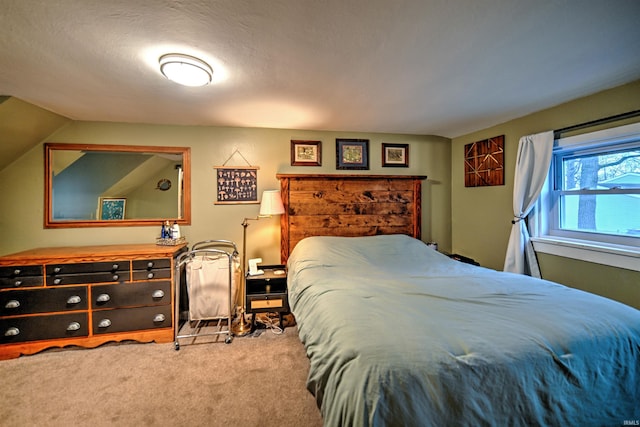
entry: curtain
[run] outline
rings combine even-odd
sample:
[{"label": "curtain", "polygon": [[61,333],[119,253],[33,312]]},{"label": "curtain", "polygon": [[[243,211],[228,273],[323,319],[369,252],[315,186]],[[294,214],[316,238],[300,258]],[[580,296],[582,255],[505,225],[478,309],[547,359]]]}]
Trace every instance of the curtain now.
[{"label": "curtain", "polygon": [[536,277],[540,277],[540,272],[526,224],[525,219],[537,201],[549,171],[554,143],[553,130],[541,133],[522,137],[519,142],[514,179],[513,204],[513,223],[507,249],[504,267],[504,271],[530,275]]}]

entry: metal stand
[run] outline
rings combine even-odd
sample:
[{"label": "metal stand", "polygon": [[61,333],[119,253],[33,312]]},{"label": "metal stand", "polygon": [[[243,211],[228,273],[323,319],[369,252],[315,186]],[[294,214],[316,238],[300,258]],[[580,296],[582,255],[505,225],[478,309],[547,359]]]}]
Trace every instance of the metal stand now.
[{"label": "metal stand", "polygon": [[243,231],[243,242],[242,265],[242,284],[240,289],[241,297],[241,302],[238,319],[232,326],[232,331],[235,336],[244,336],[251,332],[252,328],[252,323],[247,321],[245,317],[246,309],[246,231],[249,224],[248,220],[259,220],[260,216],[253,218],[244,218],[242,223]]}]

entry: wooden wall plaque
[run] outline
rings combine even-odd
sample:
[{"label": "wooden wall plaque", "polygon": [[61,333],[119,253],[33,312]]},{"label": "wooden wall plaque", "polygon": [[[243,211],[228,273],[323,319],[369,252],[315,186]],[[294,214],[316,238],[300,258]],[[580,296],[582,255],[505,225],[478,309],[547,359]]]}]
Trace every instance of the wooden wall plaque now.
[{"label": "wooden wall plaque", "polygon": [[465,187],[491,186],[504,185],[504,135],[495,137],[465,145]]}]

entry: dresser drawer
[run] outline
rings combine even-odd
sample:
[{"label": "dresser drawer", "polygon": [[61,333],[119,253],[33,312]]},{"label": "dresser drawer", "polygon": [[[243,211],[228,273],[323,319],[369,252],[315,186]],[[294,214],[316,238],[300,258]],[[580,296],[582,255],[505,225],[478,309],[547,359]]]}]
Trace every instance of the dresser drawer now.
[{"label": "dresser drawer", "polygon": [[5,319],[0,319],[0,344],[16,343],[30,341],[77,337],[86,337],[89,333],[87,312],[74,313],[55,315],[20,317]]},{"label": "dresser drawer", "polygon": [[47,285],[60,285],[90,283],[109,282],[120,282],[129,280],[130,264],[128,260],[119,260],[121,261],[87,263],[65,264],[54,264],[46,266],[46,273],[47,277],[46,282]]},{"label": "dresser drawer", "polygon": [[84,310],[88,309],[87,296],[87,291],[86,287],[62,287],[58,288],[8,291],[0,292],[0,316],[8,316],[49,312],[56,312],[76,310]]},{"label": "dresser drawer", "polygon": [[137,260],[132,261],[133,266],[133,270],[147,270],[162,269],[171,268],[171,258],[159,258],[161,259]]},{"label": "dresser drawer", "polygon": [[107,282],[123,282],[129,280],[129,272],[116,272],[112,273],[95,273],[73,274],[61,275],[47,276],[46,282],[47,286],[69,285],[74,284],[85,284]]},{"label": "dresser drawer", "polygon": [[155,269],[147,271],[133,271],[132,278],[135,281],[139,280],[160,279],[166,279],[171,278],[171,268],[165,269]]},{"label": "dresser drawer", "polygon": [[103,308],[111,308],[140,306],[161,305],[170,304],[171,298],[171,281],[159,281],[155,282],[148,282],[132,283],[109,285],[92,285],[92,308],[96,309]]},{"label": "dresser drawer", "polygon": [[10,266],[0,267],[0,288],[32,287],[35,286],[43,286],[44,282],[43,277],[43,270],[42,266],[32,265],[30,266]]},{"label": "dresser drawer", "polygon": [[79,263],[59,264],[46,265],[46,274],[49,275],[67,274],[90,273],[96,273],[105,272],[112,273],[119,272],[121,273],[130,271],[130,265],[128,260],[118,260],[120,261],[98,262]]},{"label": "dresser drawer", "polygon": [[162,306],[150,307],[130,308],[107,310],[97,310],[93,312],[93,334],[100,334],[162,328],[167,328],[172,326],[171,304]]},{"label": "dresser drawer", "polygon": [[132,263],[133,268],[132,275],[132,280],[137,281],[137,280],[166,279],[171,278],[172,273],[171,268],[171,259],[167,258],[160,258],[162,259],[134,260]]}]

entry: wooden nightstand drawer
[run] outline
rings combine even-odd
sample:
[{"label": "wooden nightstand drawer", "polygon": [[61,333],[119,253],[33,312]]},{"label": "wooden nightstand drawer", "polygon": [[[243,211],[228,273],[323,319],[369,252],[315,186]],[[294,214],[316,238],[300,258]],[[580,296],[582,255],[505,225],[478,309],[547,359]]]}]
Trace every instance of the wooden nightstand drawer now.
[{"label": "wooden nightstand drawer", "polygon": [[276,298],[272,299],[249,299],[249,309],[251,310],[270,309],[283,308],[285,304],[283,298]]}]

